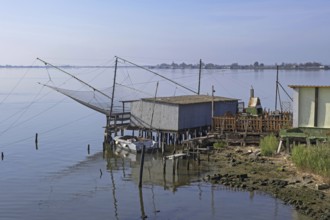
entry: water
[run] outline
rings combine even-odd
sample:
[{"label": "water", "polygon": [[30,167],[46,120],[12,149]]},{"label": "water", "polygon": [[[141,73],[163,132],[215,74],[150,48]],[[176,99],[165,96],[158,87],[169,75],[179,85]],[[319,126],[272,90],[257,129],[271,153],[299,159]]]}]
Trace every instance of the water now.
[{"label": "water", "polygon": [[[162,164],[157,155],[151,155],[146,158],[143,187],[141,192],[138,187],[139,156],[122,155],[112,152],[102,153],[102,147],[105,117],[76,103],[69,99],[36,83],[39,82],[60,85],[67,88],[78,89],[82,86],[65,75],[50,69],[0,69],[0,152],[4,152],[4,160],[0,161],[0,219],[140,219],[145,214],[151,219],[302,219],[290,206],[284,205],[282,201],[260,193],[251,193],[243,191],[236,191],[217,185],[212,185],[198,181],[208,172],[212,172],[212,168],[207,165],[199,168],[196,164],[188,173],[184,168],[186,164],[181,164],[182,169],[173,177],[169,169],[165,177],[162,174]],[[216,95],[237,98],[247,101],[251,84],[255,89],[255,95],[260,97],[264,107],[273,108],[275,95],[275,72],[270,70],[257,72],[251,71],[210,70],[204,72],[201,85],[201,93],[208,93],[214,84],[216,91]],[[177,86],[168,84],[161,80],[134,68],[119,68],[118,73],[119,83],[128,85],[135,84],[135,89],[140,90],[147,88],[147,92],[152,95],[155,91],[156,82],[160,81],[158,94],[166,96],[190,93]],[[304,72],[289,72],[280,72],[280,81],[286,89],[288,84],[329,85],[328,71]],[[92,84],[104,88],[112,85],[113,69],[67,69],[72,73]],[[193,89],[197,89],[198,81],[197,70],[158,70],[163,74]],[[35,136],[38,132],[38,146],[35,145]],[[90,144],[90,153],[86,150]],[[148,80],[149,84],[141,83]],[[169,161],[168,169],[172,168]]]}]

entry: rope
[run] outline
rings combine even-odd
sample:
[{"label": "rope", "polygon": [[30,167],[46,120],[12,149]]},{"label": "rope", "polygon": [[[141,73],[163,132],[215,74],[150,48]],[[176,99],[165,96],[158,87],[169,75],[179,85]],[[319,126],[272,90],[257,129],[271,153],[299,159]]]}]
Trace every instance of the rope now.
[{"label": "rope", "polygon": [[[27,69],[23,75],[18,81],[16,84],[3,100],[0,103],[0,105],[4,103],[8,98],[8,97],[12,95],[12,94],[21,83],[24,78],[25,78],[27,74],[30,70],[31,69]],[[35,64],[36,60],[36,59],[32,62],[31,66],[33,66]]]},{"label": "rope", "polygon": [[[38,93],[28,105],[23,109],[21,114],[20,114],[19,118],[14,121],[9,127],[1,132],[0,135],[1,136],[8,131],[31,120],[55,107],[55,106],[59,104],[65,100],[65,98],[64,98],[59,102],[49,108],[48,108],[44,111],[39,112],[38,114],[33,116],[22,122],[18,125],[15,125],[15,124],[25,113],[33,104],[39,101],[51,93],[51,91],[50,91],[38,99],[37,98],[43,89],[45,87],[43,86],[39,91]],[[3,121],[0,123],[2,123],[17,115],[19,111],[14,113],[13,114]],[[72,78],[69,78],[69,79],[62,83],[61,86],[70,80],[72,80]]]},{"label": "rope", "polygon": [[[72,124],[76,122],[87,118],[93,115],[94,114],[96,113],[94,112],[89,114],[74,120],[64,124],[50,129],[45,131],[40,132],[40,134],[46,134],[58,129],[62,128],[68,125]],[[23,142],[30,139],[34,139],[35,137],[36,136],[32,136],[28,137],[12,142],[2,145],[6,147],[7,147],[15,144]]]}]

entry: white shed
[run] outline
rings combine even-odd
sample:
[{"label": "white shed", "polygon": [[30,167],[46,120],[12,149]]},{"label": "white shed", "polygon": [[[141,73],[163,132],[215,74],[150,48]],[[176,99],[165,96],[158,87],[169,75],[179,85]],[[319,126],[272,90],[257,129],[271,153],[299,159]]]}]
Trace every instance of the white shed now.
[{"label": "white shed", "polygon": [[300,85],[290,85],[288,86],[294,90],[293,95],[293,127],[305,127],[326,128],[330,128],[330,86],[322,86]]}]

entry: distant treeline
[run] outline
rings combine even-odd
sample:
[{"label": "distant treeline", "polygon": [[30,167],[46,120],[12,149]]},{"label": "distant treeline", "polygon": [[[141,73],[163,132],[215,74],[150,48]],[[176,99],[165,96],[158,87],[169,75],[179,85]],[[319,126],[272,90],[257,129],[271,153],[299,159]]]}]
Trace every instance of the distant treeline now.
[{"label": "distant treeline", "polygon": [[[279,69],[283,69],[300,70],[298,69],[305,70],[330,69],[330,66],[321,64],[321,63],[316,62],[296,63],[286,63],[271,65],[266,65],[257,61],[252,64],[248,65],[243,65],[236,63],[235,63],[228,65],[221,65],[210,63],[201,63],[201,67],[204,69],[276,69],[278,65]],[[196,69],[200,68],[200,64],[187,64],[183,62],[183,63],[178,64],[174,62],[170,64],[163,63],[155,66],[151,66],[151,68],[170,69]]]},{"label": "distant treeline", "polygon": [[[266,65],[257,61],[252,64],[248,65],[244,65],[236,63],[233,63],[229,65],[221,65],[210,63],[201,63],[201,69],[261,69],[259,70],[266,69],[276,69],[278,65],[279,69],[294,70],[330,70],[330,65],[324,65],[318,62],[294,63],[286,63],[270,65]],[[149,68],[168,69],[200,69],[200,64],[187,64],[183,62],[179,64],[174,62],[170,64],[163,63],[156,65],[145,65],[143,66]],[[49,68],[49,66],[42,65],[38,66],[11,65],[0,65],[0,68]],[[66,65],[62,65],[58,68],[112,68],[115,66],[92,66]],[[127,67],[133,67],[131,66],[124,66]]]},{"label": "distant treeline", "polygon": [[[50,66],[42,65],[34,66],[28,65],[30,66],[18,65],[0,65],[0,68],[53,68]],[[60,65],[62,66],[58,66],[56,67],[63,68],[111,68],[114,66],[88,66],[72,65]]]}]

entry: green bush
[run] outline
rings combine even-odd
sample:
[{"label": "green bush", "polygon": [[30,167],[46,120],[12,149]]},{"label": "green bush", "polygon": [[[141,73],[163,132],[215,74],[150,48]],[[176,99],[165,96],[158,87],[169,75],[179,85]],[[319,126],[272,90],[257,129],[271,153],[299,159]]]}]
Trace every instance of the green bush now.
[{"label": "green bush", "polygon": [[217,141],[219,142],[215,142],[213,145],[214,148],[224,148],[226,145],[227,144],[223,141]]},{"label": "green bush", "polygon": [[303,170],[312,172],[321,175],[325,177],[330,178],[330,144],[325,144],[327,145],[309,146],[309,147],[301,145],[297,146],[294,147],[292,153],[292,159],[294,163],[295,163],[297,167]]},{"label": "green bush", "polygon": [[271,156],[276,153],[277,148],[279,143],[275,135],[271,134],[271,135],[266,136],[260,140],[260,144],[259,145],[261,149],[261,154],[265,156]]}]

